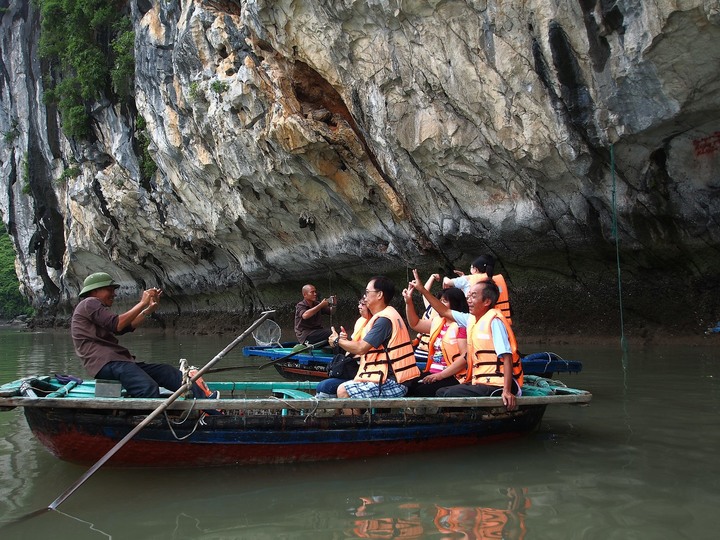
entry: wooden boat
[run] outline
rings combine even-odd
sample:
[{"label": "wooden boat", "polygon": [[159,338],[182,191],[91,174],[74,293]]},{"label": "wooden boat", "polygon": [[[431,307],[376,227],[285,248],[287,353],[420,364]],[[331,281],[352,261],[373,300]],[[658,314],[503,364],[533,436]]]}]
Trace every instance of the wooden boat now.
[{"label": "wooden boat", "polygon": [[[164,412],[153,419],[118,451],[107,463],[118,466],[158,466],[163,467],[214,466],[244,463],[274,463],[368,457],[453,447],[517,436],[535,430],[549,404],[588,404],[592,395],[585,391],[568,388],[558,381],[528,376],[516,410],[508,412],[499,397],[463,398],[430,398],[316,399],[311,393],[318,382],[208,382],[209,389],[221,392],[221,398],[216,400],[177,399],[169,404]],[[54,376],[24,378],[0,387],[0,411],[22,406],[31,431],[46,448],[60,459],[85,464],[94,463],[163,403],[163,399],[111,398],[95,396],[101,384],[95,381],[60,383]],[[338,414],[340,409],[354,409],[354,415]]]},{"label": "wooden boat", "polygon": [[[299,345],[292,343],[286,343],[281,346],[245,346],[242,351],[245,357],[264,357],[273,361],[272,365],[282,377],[293,381],[320,380],[328,378],[327,367],[334,355],[328,348],[312,349],[294,354],[294,349]],[[558,373],[579,373],[582,369],[582,362],[574,360],[566,360],[551,352],[539,352],[524,356],[522,360],[523,370],[525,374],[549,378]],[[425,363],[418,363],[421,369],[425,368]]]}]

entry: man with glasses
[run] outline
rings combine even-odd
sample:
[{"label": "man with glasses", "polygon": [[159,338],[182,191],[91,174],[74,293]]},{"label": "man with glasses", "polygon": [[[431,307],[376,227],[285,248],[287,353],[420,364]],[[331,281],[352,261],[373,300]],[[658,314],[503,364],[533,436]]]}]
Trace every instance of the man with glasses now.
[{"label": "man with glasses", "polygon": [[336,345],[354,355],[362,357],[357,376],[352,380],[341,384],[337,390],[337,397],[343,398],[402,397],[406,395],[408,389],[403,383],[413,380],[420,376],[420,372],[415,362],[415,356],[406,324],[395,308],[390,305],[395,292],[395,285],[385,276],[376,276],[371,279],[367,285],[364,298],[368,308],[373,315],[367,324],[368,332],[358,341],[349,340],[345,329],[341,327],[339,334],[333,327],[329,340],[332,345]]},{"label": "man with glasses", "polygon": [[514,334],[505,317],[495,306],[500,294],[498,287],[492,280],[481,281],[471,286],[466,296],[470,313],[464,313],[452,310],[437,299],[424,287],[417,270],[413,270],[415,280],[408,284],[408,291],[417,290],[427,299],[440,316],[454,321],[461,327],[467,327],[468,353],[467,351],[469,377],[465,383],[439,389],[436,395],[443,397],[480,396],[501,395],[508,410],[513,410],[517,407],[516,396],[520,395],[523,382],[522,366]]},{"label": "man with glasses", "polygon": [[322,315],[329,315],[333,314],[336,308],[336,299],[333,295],[318,302],[317,299],[318,294],[315,285],[307,284],[302,289],[303,300],[296,304],[294,328],[299,343],[304,343],[308,342],[314,344],[321,343],[327,340],[331,333],[331,330],[323,327],[322,322]]}]

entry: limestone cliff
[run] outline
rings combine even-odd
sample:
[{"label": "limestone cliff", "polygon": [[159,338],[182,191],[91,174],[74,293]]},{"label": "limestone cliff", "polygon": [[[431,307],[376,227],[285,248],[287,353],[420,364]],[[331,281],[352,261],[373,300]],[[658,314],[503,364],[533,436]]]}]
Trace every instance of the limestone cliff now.
[{"label": "limestone cliff", "polygon": [[[375,0],[135,1],[127,4],[135,29],[134,110],[102,100],[92,105],[92,141],[67,139],[57,109],[43,105],[45,65],[38,55],[39,14],[30,0],[0,0],[2,52],[0,57],[1,211],[16,246],[22,288],[42,313],[61,316],[68,313],[85,275],[100,268],[116,275],[129,299],[143,286],[165,288],[164,317],[208,311],[252,312],[261,306],[283,306],[299,297],[299,285],[308,280],[353,302],[371,274],[389,272],[402,282],[414,266],[433,271],[464,270],[477,253],[495,253],[509,281],[519,322],[536,334],[584,319],[603,330],[618,328],[616,233],[628,321],[702,329],[720,314],[715,288],[720,274],[720,201],[720,2],[693,0],[503,0]],[[144,182],[138,159],[138,117],[144,118],[157,173]]]}]

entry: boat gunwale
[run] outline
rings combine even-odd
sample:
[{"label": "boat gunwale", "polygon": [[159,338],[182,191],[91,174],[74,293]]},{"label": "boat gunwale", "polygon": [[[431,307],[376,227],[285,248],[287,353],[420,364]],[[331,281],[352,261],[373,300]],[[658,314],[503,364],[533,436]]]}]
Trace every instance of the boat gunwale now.
[{"label": "boat gunwale", "polygon": [[[225,398],[209,400],[205,399],[179,399],[168,405],[167,410],[213,409],[228,410],[243,410],[324,409],[375,408],[428,408],[432,407],[453,408],[492,408],[504,406],[501,397],[457,397],[449,398],[429,397],[348,399],[332,398],[293,398],[276,397],[272,398]],[[65,408],[127,410],[152,410],[163,404],[166,400],[162,398],[74,398],[70,397],[58,398],[28,397],[18,396],[0,399],[0,408],[10,407]],[[540,405],[563,404],[587,404],[592,400],[591,392],[579,391],[580,393],[537,396],[523,396],[516,399],[518,407]]]}]

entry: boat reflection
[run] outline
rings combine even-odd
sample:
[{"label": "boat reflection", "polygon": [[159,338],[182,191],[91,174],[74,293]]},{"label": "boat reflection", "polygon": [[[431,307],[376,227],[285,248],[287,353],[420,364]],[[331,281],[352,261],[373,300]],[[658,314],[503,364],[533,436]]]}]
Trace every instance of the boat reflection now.
[{"label": "boat reflection", "polygon": [[355,520],[353,529],[347,533],[349,537],[382,539],[389,538],[419,538],[423,537],[425,530],[423,526],[421,512],[423,507],[420,503],[405,501],[394,498],[388,499],[382,496],[374,497],[361,497],[361,504],[353,514],[358,517],[367,518]]},{"label": "boat reflection", "polygon": [[408,498],[376,496],[360,498],[361,504],[350,511],[355,517],[352,530],[345,531],[347,536],[356,538],[389,539],[401,538],[408,539],[424,538],[429,535],[445,540],[524,539],[526,534],[525,513],[530,506],[530,500],[527,495],[527,489],[511,487],[504,491],[508,502],[501,507],[441,506],[435,504],[415,502]]}]

